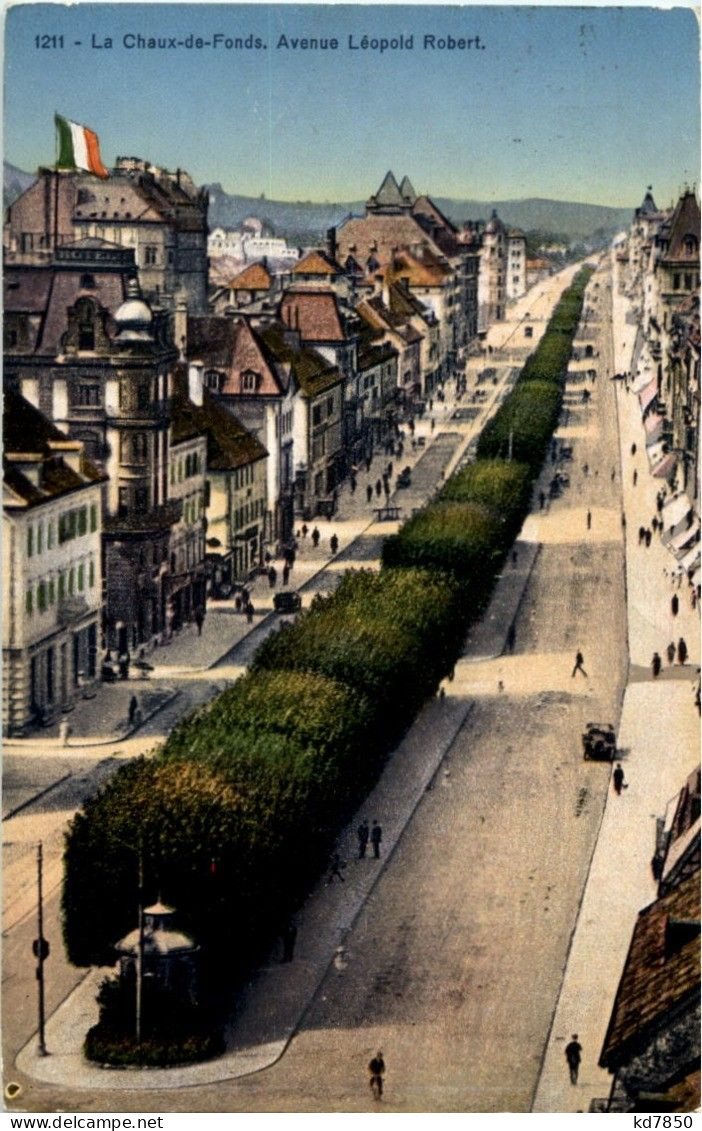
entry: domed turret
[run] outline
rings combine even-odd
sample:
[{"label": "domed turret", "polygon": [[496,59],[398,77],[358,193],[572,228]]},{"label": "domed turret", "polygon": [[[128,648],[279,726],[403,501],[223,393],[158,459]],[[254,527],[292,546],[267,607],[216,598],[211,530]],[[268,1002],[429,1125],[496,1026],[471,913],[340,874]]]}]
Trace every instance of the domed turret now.
[{"label": "domed turret", "polygon": [[151,329],[153,321],[153,315],[151,309],[142,297],[137,279],[132,277],[127,284],[127,297],[117,310],[114,316],[117,332],[116,338],[121,342],[128,341],[152,341]]}]

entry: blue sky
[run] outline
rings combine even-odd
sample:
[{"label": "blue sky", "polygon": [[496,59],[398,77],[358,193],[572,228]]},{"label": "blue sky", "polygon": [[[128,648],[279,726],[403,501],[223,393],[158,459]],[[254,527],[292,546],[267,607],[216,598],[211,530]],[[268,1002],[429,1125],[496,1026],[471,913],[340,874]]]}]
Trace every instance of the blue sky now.
[{"label": "blue sky", "polygon": [[[118,154],[137,155],[168,167],[186,167],[198,183],[220,181],[228,191],[293,200],[361,200],[376,188],[387,169],[408,174],[419,192],[490,200],[536,196],[627,206],[638,204],[648,183],[663,206],[676,196],[684,182],[697,182],[700,163],[698,30],[690,9],[372,6],[81,4],[71,7],[36,4],[10,8],[5,19],[5,158],[28,171],[54,160],[54,111],[89,125],[99,134],[104,161],[111,163]],[[217,32],[229,37],[259,36],[267,49],[127,49],[123,35],[211,38]],[[276,47],[281,36],[337,36],[337,51],[284,50]],[[348,35],[358,44],[363,37],[413,36],[414,50],[348,50]],[[484,49],[424,50],[424,35],[480,38]],[[35,36],[62,36],[64,48],[37,47]],[[112,49],[91,47],[96,44],[112,38]]]}]

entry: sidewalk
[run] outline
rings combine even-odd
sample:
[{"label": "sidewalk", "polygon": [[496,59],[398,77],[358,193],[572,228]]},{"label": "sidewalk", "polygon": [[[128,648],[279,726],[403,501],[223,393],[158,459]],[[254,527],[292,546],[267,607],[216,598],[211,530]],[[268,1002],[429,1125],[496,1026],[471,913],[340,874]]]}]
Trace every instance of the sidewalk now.
[{"label": "sidewalk", "polygon": [[[472,706],[470,691],[463,693],[471,661],[484,651],[491,655],[502,653],[508,623],[514,618],[538,551],[538,543],[527,532],[518,542],[518,568],[512,568],[511,560],[498,581],[484,626],[475,626],[474,635],[456,666],[456,680],[445,684],[445,697],[428,703],[397,750],[391,755],[379,782],[337,842],[340,857],[347,862],[344,885],[319,883],[300,914],[295,962],[282,965],[274,953],[247,988],[240,1011],[228,1035],[228,1053],[213,1062],[183,1068],[130,1073],[107,1072],[84,1063],[81,1049],[85,1033],[96,1018],[95,992],[106,971],[92,971],[47,1022],[47,1040],[52,1056],[38,1059],[35,1038],[18,1054],[17,1067],[34,1078],[98,1090],[124,1089],[132,1091],[178,1087],[240,1077],[270,1066],[281,1056],[296,1031],[323,978],[332,970],[340,976],[350,956],[340,948],[427,789],[439,787],[450,770],[451,747]],[[361,818],[378,819],[383,829],[382,861],[357,860],[355,830]],[[457,431],[450,404],[445,412],[449,431]],[[469,428],[458,445],[464,451],[473,433]],[[316,564],[312,551],[302,551],[302,561]],[[340,533],[340,553],[345,545]]]},{"label": "sidewalk", "polygon": [[[659,486],[640,462],[637,488],[633,484],[631,444],[636,441],[638,459],[645,461],[645,440],[636,398],[617,385],[623,494],[626,522],[626,561],[630,671],[617,738],[628,787],[619,798],[610,790],[571,946],[532,1112],[588,1112],[591,1102],[608,1096],[613,1078],[597,1065],[638,911],[657,897],[649,863],[655,847],[655,817],[660,815],[698,761],[699,721],[692,698],[699,652],[699,626],[692,610],[682,608],[673,627],[668,616],[670,592],[663,570],[667,553],[657,538],[648,549],[638,546],[638,526],[649,524]],[[662,655],[673,631],[687,640],[692,662],[674,673],[678,678],[653,679],[649,665],[653,649]],[[626,324],[623,304],[615,301],[614,336],[614,371],[628,370],[635,328]],[[564,1049],[574,1032],[583,1048],[578,1085],[570,1085]]]}]

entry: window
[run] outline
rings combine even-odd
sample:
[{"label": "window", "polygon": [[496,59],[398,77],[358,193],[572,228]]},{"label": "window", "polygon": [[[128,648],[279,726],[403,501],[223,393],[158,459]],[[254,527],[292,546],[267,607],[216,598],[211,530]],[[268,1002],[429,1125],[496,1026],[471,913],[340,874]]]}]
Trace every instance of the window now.
[{"label": "window", "polygon": [[129,488],[125,487],[120,487],[118,492],[119,502],[118,504],[120,516],[124,517],[128,513],[130,501],[130,495]]},{"label": "window", "polygon": [[90,504],[90,532],[92,533],[97,530],[97,503]]},{"label": "window", "polygon": [[142,381],[137,384],[136,389],[136,409],[143,410],[150,408],[151,396],[151,383],[148,381]]},{"label": "window", "polygon": [[146,245],[144,248],[144,266],[154,266],[157,262],[157,247],[153,245]]},{"label": "window", "polygon": [[259,374],[254,371],[248,370],[242,373],[242,392],[255,392],[259,383]]},{"label": "window", "polygon": [[66,587],[65,580],[65,573],[60,571],[58,581],[58,597],[59,601],[63,600],[65,596]]},{"label": "window", "polygon": [[89,273],[84,273],[81,275],[80,284],[81,288],[86,289],[95,289],[95,279],[93,275]]},{"label": "window", "polygon": [[[77,386],[75,394],[77,404],[84,407],[93,406],[100,406],[101,402],[101,394],[100,385],[96,383],[82,383]],[[84,347],[88,349],[93,347]]]},{"label": "window", "polygon": [[147,511],[149,507],[148,496],[148,491],[146,487],[142,486],[138,486],[135,490],[135,506],[138,512],[142,512]]},{"label": "window", "polygon": [[332,416],[334,411],[334,397],[330,396],[327,400],[327,416],[328,418]]},{"label": "window", "polygon": [[78,567],[77,576],[77,580],[78,590],[82,592],[85,586],[85,569],[84,564],[80,563]]},{"label": "window", "polygon": [[95,569],[94,560],[92,557],[89,562],[89,586],[90,588],[94,587],[95,581]]},{"label": "window", "polygon": [[9,328],[5,328],[4,333],[4,345],[7,350],[17,346],[18,340],[18,334],[16,329]]},{"label": "window", "polygon": [[321,405],[317,405],[313,407],[312,421],[314,426],[318,426],[321,422],[322,414]]},{"label": "window", "polygon": [[78,349],[91,351],[95,349],[95,331],[93,321],[82,320],[79,324],[78,329]]},{"label": "window", "polygon": [[33,592],[31,587],[26,590],[25,604],[25,608],[27,615],[32,615],[33,611]]},{"label": "window", "polygon": [[678,290],[680,286],[680,276],[677,272],[673,276],[673,290]]},{"label": "window", "polygon": [[34,532],[33,528],[30,524],[27,528],[27,556],[30,557],[33,555],[34,547]]},{"label": "window", "polygon": [[77,513],[78,517],[77,519],[78,535],[81,536],[87,532],[87,507],[81,507]]},{"label": "window", "polygon": [[37,541],[36,550],[37,554],[41,554],[43,549],[43,524],[40,522],[37,527],[37,536],[36,543]]},{"label": "window", "polygon": [[143,433],[135,433],[132,438],[132,451],[133,457],[136,461],[143,462],[147,457],[147,436]]},{"label": "window", "polygon": [[46,585],[44,581],[39,581],[37,588],[37,607],[39,611],[45,611],[47,603]]}]

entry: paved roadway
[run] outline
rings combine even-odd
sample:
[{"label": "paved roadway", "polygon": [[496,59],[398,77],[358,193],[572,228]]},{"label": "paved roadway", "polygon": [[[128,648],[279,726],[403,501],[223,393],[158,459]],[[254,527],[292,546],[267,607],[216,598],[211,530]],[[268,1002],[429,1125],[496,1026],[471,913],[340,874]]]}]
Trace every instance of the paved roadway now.
[{"label": "paved roadway", "polygon": [[[387,1111],[528,1110],[563,963],[601,813],[608,771],[580,762],[578,736],[584,716],[604,714],[616,721],[623,665],[623,619],[610,614],[624,603],[621,550],[617,536],[582,548],[585,502],[602,509],[604,526],[613,507],[619,517],[618,494],[605,476],[582,483],[583,495],[563,498],[540,524],[538,538],[547,542],[521,607],[514,657],[481,665],[458,664],[457,678],[479,705],[451,753],[451,784],[426,796],[349,941],[350,967],[324,985],[284,1058],[277,1066],[246,1081],[161,1095],[102,1093],[94,1110],[352,1111],[366,1109],[365,1060],[380,1040],[388,1062]],[[26,917],[5,934],[4,980],[5,1064],[32,1033],[35,988],[30,950],[34,924]],[[617,448],[604,385],[590,410],[593,421],[570,420],[576,458],[595,464]],[[68,993],[78,978],[60,955],[57,893],[47,903],[47,934],[54,940],[48,996],[49,1011]],[[26,1084],[25,1102],[34,1110],[91,1110],[86,1094]],[[419,465],[414,489],[431,487],[464,436],[438,437]],[[80,801],[57,790],[46,803],[47,819],[53,829]],[[581,646],[593,670],[588,685],[570,681],[570,666],[575,648]],[[192,684],[187,702],[171,708],[178,715],[205,695],[202,684]],[[174,723],[168,709],[152,723],[154,741]],[[236,664],[244,664],[255,642],[249,638],[237,649]],[[505,682],[505,694],[496,694],[497,678]],[[362,563],[369,554],[358,545]]]}]

